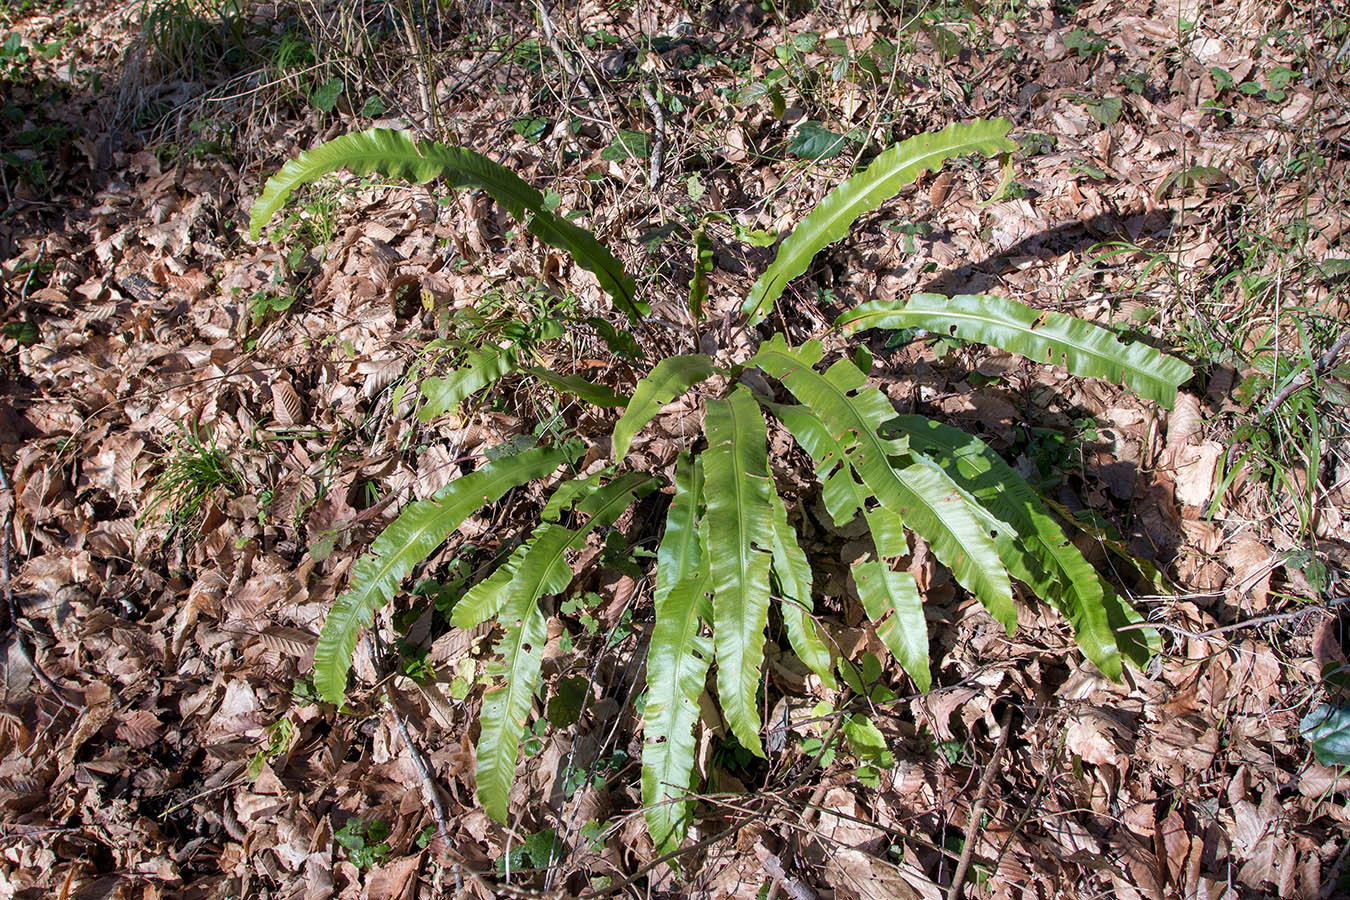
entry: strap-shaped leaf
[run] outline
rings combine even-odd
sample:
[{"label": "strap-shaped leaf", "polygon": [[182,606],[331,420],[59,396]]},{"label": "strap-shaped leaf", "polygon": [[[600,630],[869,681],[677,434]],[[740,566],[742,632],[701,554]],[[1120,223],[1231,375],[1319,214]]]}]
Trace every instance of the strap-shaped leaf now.
[{"label": "strap-shaped leaf", "polygon": [[710,574],[714,590],[713,613],[719,696],[728,724],[743,746],[759,757],[765,756],[759,736],[761,721],[756,700],[762,665],[769,596],[769,579],[773,539],[771,487],[767,467],[765,423],[749,390],[737,384],[727,399],[711,399],[706,402],[705,429],[709,447],[703,452]]},{"label": "strap-shaped leaf", "polygon": [[659,608],[669,591],[677,584],[695,574],[703,563],[704,555],[698,532],[699,513],[703,499],[704,474],[701,459],[692,458],[687,452],[681,452],[677,458],[675,474],[675,493],[667,512],[666,527],[657,551],[657,572],[653,596],[655,605]]},{"label": "strap-shaped leaf", "polygon": [[957,581],[974,595],[1005,628],[1010,636],[1016,631],[1017,617],[1007,573],[1001,562],[996,545],[981,516],[948,476],[938,470],[919,464],[912,464],[897,472],[900,488],[894,495],[877,498],[887,507],[900,516],[906,526],[927,540],[938,559],[951,570]]},{"label": "strap-shaped leaf", "polygon": [[1085,320],[1052,311],[1041,311],[1007,298],[990,295],[957,295],[917,294],[905,301],[872,301],[842,315],[835,324],[850,333],[871,328],[917,328],[970,341],[977,341],[1045,363],[1061,365],[1077,376],[1102,378],[1127,387],[1166,408],[1172,408],[1179,387],[1194,374],[1188,365],[1143,343],[1122,344],[1111,332]]},{"label": "strap-shaped leaf", "polygon": [[812,341],[795,349],[789,347],[782,335],[777,334],[761,347],[751,362],[784,383],[797,399],[823,423],[831,438],[845,454],[848,461],[874,493],[881,493],[880,487],[896,480],[888,457],[903,455],[906,449],[905,441],[883,438],[879,432],[881,426],[895,415],[894,408],[878,389],[865,386],[865,376],[852,364],[842,360],[832,365],[823,376],[812,367],[820,361],[823,351],[819,341]]},{"label": "strap-shaped leaf", "polygon": [[657,581],[655,591],[655,618],[647,660],[648,695],[644,711],[644,742],[641,780],[645,819],[658,854],[678,848],[692,819],[693,801],[680,799],[690,791],[696,748],[693,730],[699,715],[699,700],[713,656],[712,639],[701,635],[700,622],[712,618],[708,564],[699,539],[698,508],[702,501],[703,481],[701,466],[683,453],[677,464],[675,479],[676,492],[667,515],[666,529],[657,553]]},{"label": "strap-shaped leaf", "polygon": [[392,596],[405,576],[434,550],[474,511],[501,498],[510,488],[547,475],[565,462],[575,461],[584,450],[580,443],[572,442],[556,448],[536,448],[488,464],[484,468],[454,480],[430,498],[411,504],[384,530],[354,566],[349,589],[337,598],[325,621],[314,654],[315,687],[325,700],[338,705],[343,701],[352,654],[360,631],[371,624],[376,613]]},{"label": "strap-shaped leaf", "polygon": [[1118,681],[1121,674],[1120,656],[1103,599],[1103,588],[1097,572],[1070,541],[1033,489],[991,448],[975,436],[919,415],[898,416],[892,423],[908,437],[912,452],[930,457],[974,497],[979,504],[1012,527],[1013,532],[999,532],[995,539],[1001,559],[1010,572],[1071,621],[1077,641],[1085,654],[1106,676]]},{"label": "strap-shaped leaf", "polygon": [[571,394],[588,403],[605,408],[623,407],[629,403],[630,398],[616,393],[607,386],[594,384],[576,375],[564,375],[543,367],[529,366],[521,366],[523,371],[561,392]]},{"label": "strap-shaped leaf", "polygon": [[885,560],[870,560],[855,564],[851,569],[865,610],[876,626],[878,636],[913,679],[920,691],[926,692],[932,683],[929,663],[927,626],[916,582],[911,573],[893,571]]},{"label": "strap-shaped leaf", "polygon": [[813,609],[811,567],[788,520],[784,503],[775,489],[771,491],[773,520],[772,572],[782,600],[779,606],[789,641],[795,653],[808,668],[819,676],[827,687],[834,688],[831,656],[817,624],[810,614]]},{"label": "strap-shaped leaf", "polygon": [[939,132],[915,136],[882,152],[863,172],[845,181],[828,194],[814,210],[803,219],[783,242],[774,261],[755,283],[742,308],[752,326],[762,320],[790,281],[805,271],[814,255],[829,244],[845,237],[853,223],[861,216],[875,209],[905,186],[914,182],[924,171],[937,169],[949,158],[971,153],[991,154],[1016,151],[1017,145],[1005,136],[1012,126],[1005,118],[991,121],[979,120],[965,124],[954,124]]},{"label": "strap-shaped leaf", "polygon": [[[858,482],[851,466],[841,465],[847,458],[846,452],[821,421],[806,406],[794,405],[764,404],[783,423],[799,445],[803,447],[816,465],[817,476],[823,478],[823,502],[837,526],[845,527],[866,507],[870,493]],[[909,551],[899,517],[880,507],[871,510],[868,524],[880,557],[897,558]]]},{"label": "strap-shaped leaf", "polygon": [[1017,624],[1010,583],[992,538],[959,489],[939,472],[915,464],[899,469],[892,458],[902,459],[908,445],[903,441],[880,437],[879,427],[894,416],[893,406],[874,388],[864,388],[865,377],[854,364],[840,359],[822,375],[812,368],[823,354],[819,342],[811,342],[793,350],[779,334],[774,336],[751,361],[781,381],[824,425],[862,481],[880,504],[900,517],[904,524],[928,540],[936,556],[952,571],[958,582],[971,591],[1010,632]]},{"label": "strap-shaped leaf", "polygon": [[484,692],[480,722],[480,734],[476,749],[476,791],[486,813],[496,821],[506,823],[510,788],[513,781],[519,746],[540,680],[542,653],[547,637],[545,616],[538,603],[521,594],[512,600],[510,606],[502,610],[507,630],[497,649],[502,654],[505,671],[503,681]]},{"label": "strap-shaped leaf", "polygon": [[696,325],[704,316],[704,307],[708,293],[708,280],[714,268],[714,256],[712,244],[703,224],[695,230],[693,237],[693,271],[690,282],[688,296],[688,306],[692,320]]},{"label": "strap-shaped leaf", "polygon": [[418,418],[424,422],[429,422],[458,407],[464,399],[494,384],[518,365],[517,355],[513,349],[487,346],[479,350],[470,352],[460,366],[443,376],[431,376],[422,380],[420,388],[424,401],[418,412]]},{"label": "strap-shaped leaf", "polygon": [[583,526],[573,529],[547,521],[538,528],[528,542],[516,550],[503,566],[468,592],[456,605],[451,615],[452,623],[461,628],[475,627],[510,606],[515,598],[523,594],[537,599],[562,592],[571,582],[573,573],[566,559],[566,551],[579,549],[590,531],[610,525],[633,501],[636,496],[649,492],[655,486],[650,477],[639,473],[631,473],[601,487],[599,474],[565,483],[558,491],[568,493],[569,501],[576,501],[576,513],[589,517]]},{"label": "strap-shaped leaf", "polygon": [[717,371],[711,358],[702,354],[670,356],[657,364],[650,373],[639,381],[626,410],[613,429],[613,446],[615,463],[621,462],[626,457],[633,438],[658,412],[661,408],[694,385],[712,376]]},{"label": "strap-shaped leaf", "polygon": [[566,590],[574,575],[566,559],[566,551],[580,549],[591,531],[611,525],[639,494],[647,492],[655,485],[649,476],[632,472],[600,488],[594,478],[581,480],[592,488],[576,505],[576,513],[589,518],[575,530],[552,523],[543,524],[528,543],[517,550],[506,564],[510,579],[492,577],[493,589],[483,592],[470,604],[468,596],[457,605],[451,619],[463,628],[487,610],[501,614],[508,633],[502,650],[506,666],[506,682],[496,695],[485,695],[476,774],[478,797],[488,815],[500,822],[506,822],[507,803],[521,737],[538,678],[544,631],[543,616],[538,607],[539,598]]},{"label": "strap-shaped leaf", "polygon": [[852,570],[865,610],[877,625],[877,633],[921,689],[926,691],[931,683],[928,659],[928,634],[917,587],[911,575],[891,571],[888,561],[909,552],[900,517],[884,507],[867,508],[867,491],[856,480],[851,467],[839,464],[845,457],[845,452],[811,411],[801,406],[771,404],[767,407],[780,419],[817,464],[817,472],[825,474],[824,503],[837,524],[846,525],[861,511],[865,516],[878,556],[878,560],[865,560],[854,564]]},{"label": "strap-shaped leaf", "polygon": [[582,267],[594,273],[617,307],[634,320],[650,311],[647,305],[636,298],[636,284],[619,262],[589,231],[545,209],[543,195],[506,168],[468,149],[447,146],[433,141],[417,141],[409,132],[381,129],[342,136],[289,160],[266,184],[250,215],[250,230],[253,240],[295,189],[343,167],[359,175],[374,173],[422,184],[442,175],[455,188],[482,189],[541,241],[570,253]]}]

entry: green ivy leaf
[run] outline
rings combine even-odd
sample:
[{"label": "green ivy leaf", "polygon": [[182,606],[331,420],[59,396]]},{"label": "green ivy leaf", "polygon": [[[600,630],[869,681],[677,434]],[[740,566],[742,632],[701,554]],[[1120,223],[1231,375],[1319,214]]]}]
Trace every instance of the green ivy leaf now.
[{"label": "green ivy leaf", "polygon": [[1119,121],[1123,108],[1123,102],[1120,97],[1112,96],[1106,96],[1099,99],[1087,99],[1084,103],[1086,109],[1090,116],[1104,126],[1109,126]]},{"label": "green ivy leaf", "polygon": [[1315,756],[1321,765],[1350,765],[1350,707],[1334,707],[1322,703],[1300,721],[1300,735],[1310,742]]},{"label": "green ivy leaf", "polygon": [[818,122],[807,120],[802,123],[788,145],[788,152],[800,158],[815,160],[834,158],[844,152],[848,138],[844,135],[831,131]]},{"label": "green ivy leaf", "polygon": [[544,136],[548,129],[549,123],[547,119],[536,117],[523,117],[515,120],[512,124],[513,130],[519,135],[531,141],[538,141]]}]

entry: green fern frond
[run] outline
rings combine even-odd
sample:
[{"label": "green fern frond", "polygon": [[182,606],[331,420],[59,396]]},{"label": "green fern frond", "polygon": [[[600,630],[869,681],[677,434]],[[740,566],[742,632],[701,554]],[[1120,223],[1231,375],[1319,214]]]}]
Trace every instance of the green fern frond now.
[{"label": "green fern frond", "polygon": [[632,440],[660,409],[694,385],[711,377],[717,370],[711,358],[702,354],[672,356],[660,361],[648,375],[639,380],[625,412],[615,426],[613,432],[614,461],[619,464],[626,457]]},{"label": "green fern frond", "polygon": [[505,566],[482,584],[490,587],[472,591],[456,606],[451,619],[459,627],[470,627],[496,614],[506,622],[507,636],[504,653],[507,663],[506,682],[490,705],[485,699],[480,740],[477,746],[477,780],[479,800],[490,817],[505,823],[507,804],[521,737],[532,697],[538,685],[538,653],[542,647],[542,624],[535,628],[536,619],[543,621],[537,604],[540,599],[566,590],[574,574],[567,561],[567,552],[580,549],[591,531],[611,525],[637,498],[655,487],[651,477],[632,472],[601,487],[598,476],[573,481],[583,486],[574,511],[587,520],[574,530],[555,523],[544,523],[527,543],[513,553]]},{"label": "green fern frond", "polygon": [[658,854],[678,848],[692,819],[693,801],[679,799],[690,790],[695,760],[694,726],[699,716],[699,700],[713,656],[712,640],[702,635],[700,622],[712,620],[708,556],[703,552],[699,532],[699,510],[703,495],[702,465],[682,453],[676,468],[674,497],[667,515],[666,529],[658,549],[655,600],[655,618],[647,660],[648,695],[644,710],[644,745],[641,783],[645,818]]},{"label": "green fern frond", "polygon": [[845,237],[851,225],[861,216],[875,209],[905,186],[914,182],[924,171],[935,170],[949,158],[971,153],[990,155],[1017,151],[1017,144],[1005,136],[1012,126],[1006,119],[979,120],[966,124],[954,124],[940,132],[918,135],[883,151],[863,172],[845,181],[828,194],[814,210],[803,219],[783,242],[774,261],[756,282],[742,307],[752,326],[762,320],[790,281],[805,271],[812,258],[827,245]]},{"label": "green fern frond", "polygon": [[420,386],[423,402],[417,413],[420,421],[429,422],[458,407],[464,399],[494,384],[517,367],[518,359],[514,349],[488,346],[479,350],[470,352],[460,366],[443,376],[431,376],[423,379]]},{"label": "green fern frond", "polygon": [[250,234],[256,241],[264,227],[295,189],[343,167],[359,175],[376,173],[421,184],[443,176],[454,188],[482,189],[541,241],[571,254],[582,267],[592,272],[618,308],[634,320],[649,313],[649,306],[636,298],[636,283],[617,260],[590,232],[546,209],[543,195],[510,170],[475,152],[430,141],[418,141],[409,132],[375,129],[342,136],[294,157],[269,179],[250,213]]},{"label": "green fern frond", "polygon": [[1120,656],[1103,599],[1103,587],[1096,571],[1071,542],[1029,485],[997,453],[973,435],[920,416],[906,415],[892,421],[909,439],[913,451],[927,455],[973,495],[979,504],[1011,526],[1012,530],[999,533],[996,539],[1000,557],[1011,573],[1069,619],[1083,653],[1107,676],[1118,681],[1121,673]]},{"label": "green fern frond", "polygon": [[513,457],[500,459],[451,482],[430,498],[409,504],[354,565],[348,590],[338,597],[325,621],[315,650],[314,675],[317,692],[329,703],[342,704],[352,655],[359,633],[373,622],[375,613],[392,597],[404,577],[436,548],[473,512],[501,498],[511,488],[544,476],[579,457],[585,448],[575,441],[557,448],[534,448]]},{"label": "green fern frond", "polygon": [[788,522],[785,506],[777,490],[772,489],[773,522],[772,573],[782,600],[779,607],[790,644],[800,660],[830,688],[835,686],[830,652],[813,617],[812,578],[810,563],[799,545],[795,531]]},{"label": "green fern frond", "polygon": [[765,756],[758,734],[761,722],[756,700],[763,658],[773,540],[771,493],[766,451],[767,436],[764,421],[749,390],[738,384],[727,399],[708,399],[704,425],[709,447],[703,452],[710,574],[714,590],[713,609],[714,641],[718,666],[718,694],[729,726],[744,747],[759,757]]},{"label": "green fern frond", "polygon": [[864,515],[877,553],[877,559],[856,562],[851,570],[866,612],[876,624],[878,635],[922,691],[931,685],[927,629],[916,585],[911,575],[890,570],[890,561],[907,553],[908,547],[900,517],[884,507],[867,508],[868,492],[857,481],[850,466],[840,464],[847,457],[844,450],[815,415],[803,406],[769,404],[767,408],[783,423],[816,464],[818,475],[824,479],[823,498],[827,510],[838,526],[848,525],[860,512]]},{"label": "green fern frond", "polygon": [[934,554],[953,574],[958,582],[978,599],[1011,636],[1016,631],[1017,617],[1007,573],[1002,565],[992,536],[978,512],[945,473],[919,464],[910,464],[896,473],[900,488],[896,494],[882,501],[890,510],[898,514],[906,526],[927,540]]},{"label": "green fern frond", "polygon": [[475,776],[477,795],[487,814],[498,822],[506,823],[510,788],[513,781],[518,750],[539,684],[543,649],[547,639],[545,615],[537,602],[523,593],[511,598],[508,606],[501,610],[506,632],[496,650],[502,655],[505,673],[501,682],[485,691],[482,702],[480,735],[476,747],[477,762]]},{"label": "green fern frond", "polygon": [[1143,343],[1122,344],[1111,332],[1084,320],[1052,311],[1037,310],[1013,300],[992,295],[957,295],[917,294],[904,301],[872,301],[842,315],[834,324],[849,334],[872,328],[902,329],[917,328],[970,341],[981,342],[1044,363],[1062,365],[1076,376],[1103,378],[1115,384],[1128,386],[1145,398],[1171,409],[1179,387],[1193,376],[1190,366]]},{"label": "green fern frond", "polygon": [[618,394],[606,386],[595,384],[576,375],[564,375],[543,367],[535,366],[521,366],[521,371],[552,387],[561,393],[567,393],[595,406],[606,408],[625,407],[630,401],[629,397]]},{"label": "green fern frond", "polygon": [[871,560],[857,563],[852,570],[865,611],[876,625],[878,636],[913,680],[920,691],[926,692],[932,684],[929,663],[927,625],[916,581],[910,573],[893,571],[885,560]]},{"label": "green fern frond", "polygon": [[992,539],[961,494],[938,473],[903,461],[907,446],[903,440],[882,438],[879,427],[894,416],[894,409],[877,389],[865,387],[865,376],[851,362],[837,361],[822,376],[812,368],[822,357],[820,342],[811,342],[796,349],[789,348],[781,335],[775,335],[751,361],[781,381],[825,426],[854,470],[876,500],[929,542],[937,558],[952,571],[958,582],[971,591],[1010,632],[1016,625],[1011,586]]}]

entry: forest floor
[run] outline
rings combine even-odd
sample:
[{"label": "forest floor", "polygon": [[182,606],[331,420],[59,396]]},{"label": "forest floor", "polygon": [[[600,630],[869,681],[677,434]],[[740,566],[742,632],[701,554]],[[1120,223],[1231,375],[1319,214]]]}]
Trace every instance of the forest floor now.
[{"label": "forest floor", "polygon": [[[946,898],[961,851],[974,842],[964,897],[1350,897],[1350,679],[1344,670],[1350,587],[1350,291],[1350,14],[1318,0],[739,3],[595,2],[542,7],[510,2],[165,0],[119,4],[0,0],[0,459],[7,609],[0,728],[0,898],[599,896]],[[1092,320],[1177,354],[1197,371],[1169,412],[1115,386],[986,348],[901,333],[871,339],[872,379],[902,412],[920,412],[979,434],[1056,506],[1100,571],[1158,628],[1162,646],[1148,667],[1112,683],[1083,659],[1063,618],[1028,602],[1012,638],[917,545],[913,559],[932,633],[933,688],[922,695],[883,651],[848,582],[857,546],[826,529],[809,463],[775,438],[769,449],[820,584],[816,607],[835,644],[893,697],[866,710],[886,746],[866,759],[828,727],[852,701],[808,676],[771,629],[766,700],[769,759],[750,758],[709,712],[699,730],[700,801],[678,870],[655,860],[640,810],[641,718],[633,713],[652,616],[651,553],[661,532],[651,506],[583,558],[576,587],[550,610],[545,697],[587,696],[582,713],[537,703],[504,828],[475,802],[473,746],[492,634],[450,628],[435,611],[439,585],[464,580],[529,527],[539,499],[527,493],[475,520],[417,572],[359,649],[346,707],[318,703],[310,673],[317,632],[357,558],[404,504],[435,492],[479,459],[560,435],[605,442],[615,417],[511,380],[470,411],[421,422],[411,401],[447,345],[564,332],[543,344],[546,364],[628,391],[646,350],[693,351],[686,295],[699,225],[713,241],[708,333],[725,337],[772,244],[860,163],[894,141],[960,121],[997,116],[1013,122],[1013,183],[999,192],[999,162],[956,161],[886,202],[789,286],[769,324],[799,342],[857,303],[924,292],[999,294]],[[414,130],[488,154],[573,211],[636,273],[653,314],[630,334],[589,273],[527,236],[481,195],[339,174],[298,195],[260,241],[248,238],[248,213],[266,178],[302,149],[374,125]],[[635,447],[636,464],[664,474],[697,433],[690,401],[660,417]]]}]

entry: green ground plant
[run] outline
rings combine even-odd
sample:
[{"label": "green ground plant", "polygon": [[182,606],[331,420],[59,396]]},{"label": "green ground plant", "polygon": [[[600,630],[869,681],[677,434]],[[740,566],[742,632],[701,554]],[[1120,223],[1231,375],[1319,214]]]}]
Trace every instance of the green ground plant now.
[{"label": "green ground plant", "polygon": [[[527,365],[507,348],[488,343],[431,388],[433,412],[446,411],[510,373],[520,372],[596,406],[624,410],[612,429],[612,465],[586,476],[575,473],[584,448],[578,440],[542,445],[493,460],[400,512],[353,567],[350,584],[328,615],[315,654],[315,687],[328,702],[342,703],[356,639],[409,575],[472,514],[517,486],[559,474],[536,527],[496,570],[466,589],[449,610],[452,623],[463,628],[496,621],[504,677],[484,693],[477,756],[477,796],[490,816],[506,821],[507,799],[540,680],[547,619],[541,600],[568,591],[574,575],[569,556],[664,482],[662,474],[634,469],[627,461],[634,441],[663,406],[698,386],[702,397],[703,440],[679,456],[656,564],[653,626],[647,660],[642,793],[649,830],[660,853],[679,846],[693,817],[694,728],[711,667],[724,720],[743,749],[764,758],[758,695],[770,609],[776,607],[793,650],[826,684],[834,685],[835,653],[813,610],[812,573],[767,462],[768,421],[777,421],[813,459],[828,513],[840,527],[862,517],[875,551],[851,569],[859,596],[881,639],[921,691],[931,686],[927,627],[918,584],[896,562],[910,554],[909,533],[922,537],[953,575],[1011,635],[1017,624],[1013,580],[1066,616],[1085,655],[1108,677],[1120,678],[1123,659],[1143,666],[1157,638],[1150,630],[1120,630],[1139,620],[1068,539],[1045,502],[995,451],[974,436],[918,415],[900,416],[879,389],[867,385],[866,364],[843,357],[822,370],[826,346],[816,339],[796,347],[775,333],[744,358],[729,362],[701,354],[674,355],[657,361],[626,397],[572,375]],[[485,191],[544,243],[566,250],[597,278],[615,306],[636,323],[649,312],[632,279],[590,232],[551,211],[540,192],[479,154],[390,131],[374,130],[337,139],[291,160],[268,182],[251,215],[254,238],[297,187],[338,168]],[[1142,343],[1126,344],[1091,323],[993,296],[920,294],[901,301],[868,303],[842,315],[836,325],[849,335],[872,329],[914,329],[989,345],[1125,386],[1165,407],[1192,373],[1188,366]],[[741,307],[746,326],[757,326],[771,313],[785,288],[825,246],[846,237],[855,221],[949,158],[1013,153],[1007,120],[962,123],[894,145],[828,194],[785,239]],[[885,761],[861,717],[847,740],[862,763]],[[743,375],[756,368],[775,380],[791,403],[755,390]]]},{"label": "green ground plant", "polygon": [[218,491],[233,491],[243,483],[227,457],[209,438],[204,438],[195,429],[187,428],[165,458],[151,490],[149,504],[136,522],[141,526],[162,519],[167,520],[173,531],[196,527],[209,499]]}]

